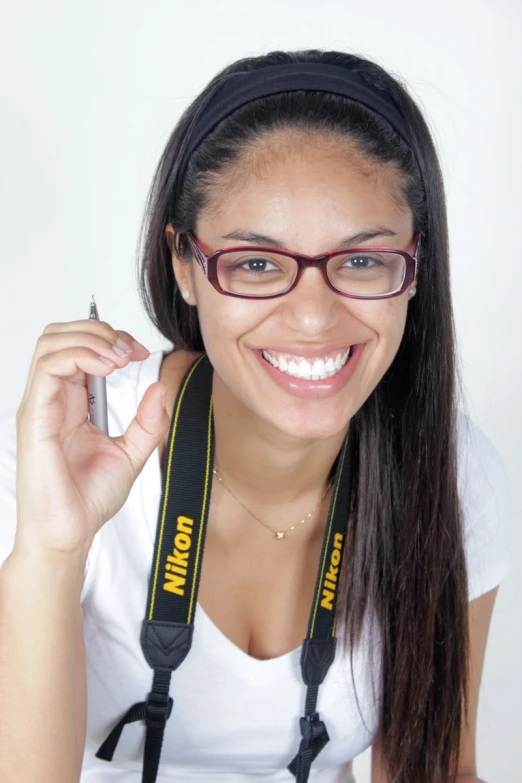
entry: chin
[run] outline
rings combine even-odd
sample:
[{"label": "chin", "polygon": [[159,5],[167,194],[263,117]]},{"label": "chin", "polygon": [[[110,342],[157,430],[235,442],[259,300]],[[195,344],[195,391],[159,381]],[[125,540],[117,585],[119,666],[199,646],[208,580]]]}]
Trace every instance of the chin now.
[{"label": "chin", "polygon": [[299,404],[294,401],[285,405],[274,405],[268,410],[259,411],[259,415],[268,426],[293,439],[306,441],[325,440],[337,436],[345,431],[355,410],[352,405],[347,404],[334,406],[323,401],[312,404]]}]

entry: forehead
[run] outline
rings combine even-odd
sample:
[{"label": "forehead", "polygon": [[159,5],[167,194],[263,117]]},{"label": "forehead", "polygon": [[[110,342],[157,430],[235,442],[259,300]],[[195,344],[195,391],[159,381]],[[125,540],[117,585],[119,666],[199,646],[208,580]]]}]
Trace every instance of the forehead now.
[{"label": "forehead", "polygon": [[346,138],[323,136],[302,131],[268,133],[243,150],[237,160],[213,179],[207,192],[206,202],[201,211],[198,225],[211,223],[221,226],[240,222],[259,228],[262,224],[283,235],[284,227],[289,231],[300,226],[334,228],[337,223],[348,226],[387,221],[401,231],[401,225],[406,232],[412,228],[411,211],[402,192],[400,174],[394,166],[371,160]]}]

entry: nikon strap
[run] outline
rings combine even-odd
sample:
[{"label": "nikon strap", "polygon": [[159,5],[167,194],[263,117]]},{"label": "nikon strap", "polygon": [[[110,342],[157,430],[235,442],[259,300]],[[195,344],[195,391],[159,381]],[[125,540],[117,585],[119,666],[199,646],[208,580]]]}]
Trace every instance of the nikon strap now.
[{"label": "nikon strap", "polygon": [[[169,693],[171,674],[183,662],[191,647],[212,482],[214,443],[212,404],[212,366],[205,353],[192,365],[182,382],[174,408],[165,456],[161,496],[152,568],[150,575],[146,617],[143,622],[140,641],[145,658],[154,672],[151,691],[144,702],[136,703],[124,714],[97,751],[96,757],[111,762],[125,724],[143,720],[146,728],[142,783],[156,783],[165,727],[174,705]],[[335,656],[335,609],[343,546],[350,502],[351,458],[347,433],[339,458],[324,539],[307,635],[302,647],[301,672],[307,688],[304,715],[300,720],[301,738],[299,751],[288,767],[298,783],[306,783],[312,762],[329,740],[325,725],[316,710],[318,690]]]}]

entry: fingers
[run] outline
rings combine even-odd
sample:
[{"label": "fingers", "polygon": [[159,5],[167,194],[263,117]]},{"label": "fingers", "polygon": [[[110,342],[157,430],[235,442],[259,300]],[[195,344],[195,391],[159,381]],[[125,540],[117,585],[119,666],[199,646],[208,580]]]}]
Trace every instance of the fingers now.
[{"label": "fingers", "polygon": [[37,359],[49,353],[75,346],[89,348],[98,354],[110,359],[116,366],[123,366],[130,359],[136,360],[145,358],[149,352],[145,349],[141,351],[133,347],[131,337],[123,338],[117,333],[109,339],[98,334],[94,334],[90,331],[67,331],[69,332],[43,334],[38,339],[34,357]]},{"label": "fingers", "polygon": [[[94,349],[99,348],[105,348],[113,352],[116,348],[116,355],[121,351],[129,354],[131,360],[138,360],[150,353],[146,347],[139,344],[128,331],[114,329],[108,322],[85,319],[71,322],[48,324],[44,329],[42,334],[38,340],[35,353],[37,357],[55,345],[62,347],[72,344],[86,345]],[[71,342],[71,335],[74,335],[76,340],[81,339],[76,343]],[[113,359],[112,354],[104,354],[109,358]],[[121,345],[122,340],[126,345]]]},{"label": "fingers", "polygon": [[[116,367],[124,367],[128,361],[141,361],[151,353],[143,346],[139,347],[130,333],[123,330],[115,330],[107,322],[85,319],[83,320],[61,323],[52,323],[47,325],[38,339],[32,358],[25,391],[22,400],[22,405],[28,396],[33,383],[38,363],[42,358],[52,353],[76,347],[87,348],[93,353],[104,357],[114,363],[104,374],[108,374]],[[90,374],[94,374],[88,370],[84,370]],[[121,344],[122,339],[126,345]]]},{"label": "fingers", "polygon": [[[92,541],[92,535],[124,504],[133,483],[130,479],[138,475],[149,456],[168,430],[170,419],[161,401],[166,385],[158,381],[147,390],[124,437],[109,438],[87,420],[88,402],[86,375],[106,376],[130,360],[141,361],[150,353],[138,350],[132,343],[132,336],[127,332],[112,329],[107,323],[87,320],[63,324],[49,324],[38,339],[24,396],[16,415],[17,445],[17,496],[21,513],[18,520],[25,518],[29,537],[34,531],[47,548],[61,551],[77,549],[79,542]],[[120,336],[130,342],[130,351],[122,354],[115,351]]]},{"label": "fingers", "polygon": [[[34,364],[32,382],[28,387],[16,414],[17,430],[19,435],[23,435],[25,422],[33,435],[37,435],[40,441],[59,436],[66,415],[67,401],[64,391],[64,380],[83,385],[84,373],[100,376],[107,376],[116,366],[104,363],[96,353],[87,348],[76,346],[40,356]],[[87,401],[84,393],[85,416],[87,412]]]},{"label": "fingers", "polygon": [[[85,319],[78,321],[48,324],[38,339],[32,358],[25,390],[17,414],[17,421],[27,406],[40,406],[42,410],[56,400],[56,396],[63,392],[63,382],[65,378],[71,383],[86,386],[85,373],[92,375],[107,376],[116,368],[125,366],[130,361],[141,361],[151,353],[144,346],[137,347],[131,334],[123,330],[115,330],[107,322]],[[46,427],[46,432],[57,432],[54,425],[50,429]],[[99,357],[109,360],[111,364],[104,363]],[[127,343],[127,347],[121,344],[121,340]]]},{"label": "fingers", "polygon": [[147,388],[138,406],[137,412],[124,434],[113,439],[126,453],[132,465],[135,478],[139,475],[147,460],[158,445],[170,425],[170,418],[161,401],[167,386],[161,382],[156,382]]},{"label": "fingers", "polygon": [[104,339],[109,343],[114,344],[119,336],[136,350],[143,349],[146,353],[150,352],[143,346],[141,346],[129,332],[122,330],[116,330],[108,323],[104,321],[98,321],[90,319],[82,319],[77,321],[49,323],[43,330],[43,335],[54,334],[58,334],[66,332],[87,332],[95,334]]}]

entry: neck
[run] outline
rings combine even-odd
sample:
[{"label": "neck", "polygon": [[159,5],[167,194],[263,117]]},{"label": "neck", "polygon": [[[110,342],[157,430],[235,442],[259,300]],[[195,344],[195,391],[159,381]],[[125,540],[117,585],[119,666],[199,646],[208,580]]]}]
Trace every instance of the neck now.
[{"label": "neck", "polygon": [[249,410],[229,390],[214,372],[213,391],[213,404],[215,435],[215,466],[228,486],[236,492],[243,502],[258,505],[287,504],[309,498],[311,505],[320,498],[329,483],[332,467],[343,443],[346,430],[331,438],[311,441],[298,440],[268,425]]}]

